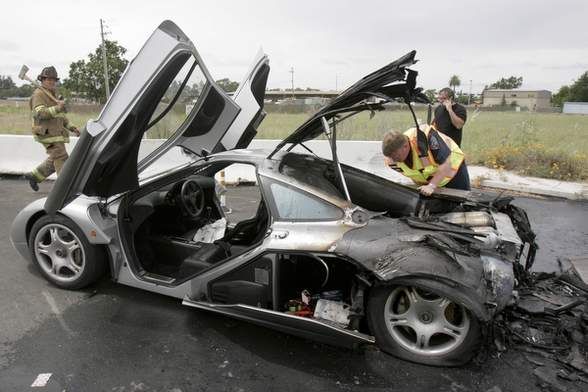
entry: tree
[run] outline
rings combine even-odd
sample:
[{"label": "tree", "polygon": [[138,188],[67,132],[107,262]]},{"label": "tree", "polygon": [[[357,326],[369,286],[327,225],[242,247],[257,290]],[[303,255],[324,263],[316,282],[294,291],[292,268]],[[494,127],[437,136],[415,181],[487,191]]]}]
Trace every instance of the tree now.
[{"label": "tree", "polygon": [[552,101],[553,105],[558,107],[562,107],[564,102],[569,101],[570,87],[566,85],[565,85],[560,88],[558,92],[552,96]]},{"label": "tree", "polygon": [[13,90],[16,90],[14,96],[21,97],[28,97],[32,96],[35,87],[30,84],[25,84],[21,86],[13,88]]},{"label": "tree", "polygon": [[4,76],[0,75],[0,98],[15,97],[31,97],[34,88],[31,84],[25,84],[19,87],[17,87],[10,76]]},{"label": "tree", "polygon": [[461,93],[456,95],[456,99],[457,103],[464,105],[468,105],[470,103],[471,99],[468,94],[465,94]]},{"label": "tree", "polygon": [[424,93],[431,102],[435,102],[437,94],[437,93],[436,89],[428,89],[424,91]]},{"label": "tree", "polygon": [[588,102],[588,71],[583,74],[570,86],[565,85],[561,87],[557,93],[552,96],[552,102],[555,106],[562,107],[564,102]]},{"label": "tree", "polygon": [[583,73],[569,89],[569,95],[568,100],[572,102],[588,102],[588,71]]},{"label": "tree", "polygon": [[0,89],[5,90],[15,88],[13,87],[17,87],[10,76],[6,76],[0,75]]},{"label": "tree", "polygon": [[[87,60],[79,60],[70,64],[69,77],[63,81],[63,86],[75,95],[81,96],[94,101],[101,102],[105,102],[105,89],[104,72],[102,56],[102,44],[94,52],[89,54]],[[115,41],[105,40],[107,62],[108,64],[108,77],[111,88],[117,84],[129,61],[123,57],[127,50]]]},{"label": "tree", "polygon": [[449,85],[453,90],[455,93],[455,88],[461,85],[461,82],[458,76],[456,75],[452,75],[449,81]]},{"label": "tree", "polygon": [[227,78],[222,78],[224,79],[217,80],[216,83],[226,92],[232,92],[236,91],[239,85],[239,83],[231,80]]},{"label": "tree", "polygon": [[520,87],[522,85],[523,81],[523,77],[510,76],[509,78],[502,78],[488,87],[491,89],[516,89]]},{"label": "tree", "polygon": [[[181,92],[178,97],[178,102],[183,103],[190,103],[197,99],[204,88],[204,81],[200,81],[195,83],[192,83],[192,85],[186,84]],[[162,102],[168,103],[172,101],[175,97],[180,89],[182,83],[178,80],[174,80],[167,89],[163,98],[162,97]]]}]

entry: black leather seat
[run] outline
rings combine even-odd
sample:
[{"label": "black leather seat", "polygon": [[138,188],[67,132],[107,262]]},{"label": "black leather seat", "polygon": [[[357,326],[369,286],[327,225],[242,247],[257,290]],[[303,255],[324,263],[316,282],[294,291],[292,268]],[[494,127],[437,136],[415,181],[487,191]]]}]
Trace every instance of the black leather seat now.
[{"label": "black leather seat", "polygon": [[229,257],[230,255],[229,248],[227,244],[221,241],[217,241],[214,243],[199,243],[200,248],[194,251],[195,252],[184,259],[178,272],[178,277],[183,277],[191,275]]}]

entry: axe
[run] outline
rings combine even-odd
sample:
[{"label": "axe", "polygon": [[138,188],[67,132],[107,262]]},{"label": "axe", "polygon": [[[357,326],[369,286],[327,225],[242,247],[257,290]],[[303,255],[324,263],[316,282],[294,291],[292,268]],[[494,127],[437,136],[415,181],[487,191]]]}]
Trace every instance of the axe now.
[{"label": "axe", "polygon": [[27,74],[27,73],[29,70],[28,66],[24,65],[22,65],[22,66],[18,75],[18,76],[21,80],[25,80],[29,82],[36,87],[39,87],[40,85],[37,81],[30,78]]}]

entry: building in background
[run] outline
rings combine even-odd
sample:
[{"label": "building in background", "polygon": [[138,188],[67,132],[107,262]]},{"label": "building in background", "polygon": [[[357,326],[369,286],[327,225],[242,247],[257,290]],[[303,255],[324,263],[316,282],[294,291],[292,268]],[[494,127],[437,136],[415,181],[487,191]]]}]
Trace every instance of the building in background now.
[{"label": "building in background", "polygon": [[274,102],[289,100],[298,99],[304,100],[310,98],[324,98],[327,100],[318,100],[315,102],[327,102],[331,99],[339,95],[340,91],[336,91],[330,90],[331,91],[311,90],[289,90],[286,89],[282,90],[267,90],[265,94],[265,98]]},{"label": "building in background", "polygon": [[566,114],[581,114],[588,115],[588,102],[564,102],[563,108],[562,112]]},{"label": "building in background", "polygon": [[510,106],[518,106],[533,111],[551,110],[551,92],[547,90],[525,90],[487,89],[483,93],[483,106],[486,107],[501,106],[505,105]]}]

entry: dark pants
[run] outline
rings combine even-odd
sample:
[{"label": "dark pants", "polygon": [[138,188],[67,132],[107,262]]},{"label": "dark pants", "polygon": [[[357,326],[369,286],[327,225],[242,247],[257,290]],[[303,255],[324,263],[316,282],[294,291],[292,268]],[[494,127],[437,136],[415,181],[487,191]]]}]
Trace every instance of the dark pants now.
[{"label": "dark pants", "polygon": [[452,180],[443,187],[448,188],[459,189],[469,191],[470,189],[470,182],[469,175],[466,164],[465,159],[460,166],[455,176],[451,179]]}]

